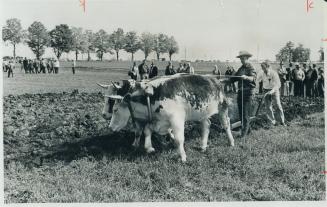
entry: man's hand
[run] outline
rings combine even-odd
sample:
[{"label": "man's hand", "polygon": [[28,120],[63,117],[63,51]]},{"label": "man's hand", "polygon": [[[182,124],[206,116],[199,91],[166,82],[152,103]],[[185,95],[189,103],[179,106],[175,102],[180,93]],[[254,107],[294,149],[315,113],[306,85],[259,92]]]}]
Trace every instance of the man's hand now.
[{"label": "man's hand", "polygon": [[274,91],[272,90],[271,90],[267,92],[266,95],[272,95]]},{"label": "man's hand", "polygon": [[243,75],[239,77],[243,80],[248,80],[248,76],[244,75]]}]

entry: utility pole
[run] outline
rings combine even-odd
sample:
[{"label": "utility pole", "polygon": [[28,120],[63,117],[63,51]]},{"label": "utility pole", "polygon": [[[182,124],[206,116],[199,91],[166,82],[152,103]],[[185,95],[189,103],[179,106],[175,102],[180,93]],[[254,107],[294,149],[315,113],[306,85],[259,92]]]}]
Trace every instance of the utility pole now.
[{"label": "utility pole", "polygon": [[185,46],[184,53],[184,59],[186,62],[186,48]]}]

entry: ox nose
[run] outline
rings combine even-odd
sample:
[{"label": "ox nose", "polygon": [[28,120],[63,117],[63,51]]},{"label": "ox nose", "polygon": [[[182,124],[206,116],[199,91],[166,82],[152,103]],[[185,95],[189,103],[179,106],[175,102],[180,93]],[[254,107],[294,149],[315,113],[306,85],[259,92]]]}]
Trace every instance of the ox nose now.
[{"label": "ox nose", "polygon": [[104,113],[102,113],[102,117],[107,120],[111,117],[107,114],[105,113]]}]

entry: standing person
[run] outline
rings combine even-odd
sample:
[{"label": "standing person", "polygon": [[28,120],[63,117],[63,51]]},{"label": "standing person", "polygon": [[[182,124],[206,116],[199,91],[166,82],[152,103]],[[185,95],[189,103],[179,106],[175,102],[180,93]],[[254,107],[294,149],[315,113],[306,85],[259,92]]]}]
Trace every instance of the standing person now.
[{"label": "standing person", "polygon": [[45,73],[46,71],[45,72],[46,66],[46,65],[43,58],[40,60],[40,72]]},{"label": "standing person", "polygon": [[304,77],[303,84],[301,90],[301,95],[302,97],[306,97],[307,95],[307,91],[309,91],[305,88],[307,88],[307,83],[309,80],[309,78],[306,78],[306,76],[309,77],[311,76],[311,72],[310,74],[307,74],[308,71],[307,64],[305,63],[302,64],[302,69],[304,73]]},{"label": "standing person", "polygon": [[312,73],[311,77],[312,87],[311,91],[312,95],[312,97],[317,97],[319,96],[318,91],[318,71],[316,67],[316,64],[313,64],[312,67]]},{"label": "standing person", "polygon": [[302,69],[300,69],[298,62],[297,64],[296,62],[295,69],[293,70],[292,77],[294,84],[294,96],[299,96],[297,97],[301,96],[302,92],[301,93],[303,86],[303,80],[304,82],[305,75]]},{"label": "standing person", "polygon": [[49,74],[51,71],[50,60],[48,59],[46,63],[47,71]]},{"label": "standing person", "polygon": [[50,69],[51,67],[50,71],[51,69],[50,73],[54,73],[55,72],[54,67],[54,61],[52,58],[50,61]]},{"label": "standing person", "polygon": [[219,75],[220,76],[221,75],[221,71],[219,69],[217,65],[214,65],[214,70],[212,71],[213,75]]},{"label": "standing person", "polygon": [[146,60],[141,61],[143,62],[138,66],[138,69],[140,77],[141,80],[149,78],[148,77],[148,66],[146,64]]},{"label": "standing person", "polygon": [[280,95],[283,96],[284,96],[285,87],[286,77],[287,72],[284,66],[283,67],[283,62],[280,63],[280,69],[279,67],[278,73],[281,85],[280,90]]},{"label": "standing person", "polygon": [[72,73],[75,74],[76,62],[77,61],[73,60],[72,65]]},{"label": "standing person", "polygon": [[14,59],[9,61],[8,74],[8,79],[10,76],[10,74],[13,78],[13,71],[15,67],[15,60]]},{"label": "standing person", "polygon": [[271,124],[276,125],[276,121],[274,115],[272,104],[273,101],[277,109],[277,113],[281,121],[281,125],[286,126],[285,124],[285,120],[283,111],[280,99],[280,92],[279,90],[281,86],[281,84],[279,76],[276,71],[272,70],[268,61],[264,61],[266,62],[261,63],[262,71],[258,73],[257,79],[257,83],[261,81],[262,81],[263,85],[263,91],[265,94],[264,100],[266,109],[266,115]]},{"label": "standing person", "polygon": [[149,78],[153,78],[157,76],[158,74],[158,69],[156,65],[155,66],[153,62],[152,61],[149,71]]},{"label": "standing person", "polygon": [[138,66],[137,68],[136,63],[137,62],[133,62],[133,67],[132,65],[130,72],[129,70],[128,74],[132,79],[137,80],[139,76]]},{"label": "standing person", "polygon": [[165,75],[172,75],[176,74],[176,71],[175,71],[171,61],[170,60],[167,66],[166,65]]},{"label": "standing person", "polygon": [[309,68],[307,68],[303,63],[305,76],[304,82],[306,97],[312,97],[313,94],[312,93],[313,86],[314,82],[312,82],[312,80],[313,70],[311,66],[309,64]]},{"label": "standing person", "polygon": [[292,63],[289,63],[289,65],[286,69],[286,78],[285,85],[286,95],[289,96],[291,95],[293,87],[292,74],[293,70],[292,72],[293,68],[292,70]]},{"label": "standing person", "polygon": [[55,59],[54,68],[54,73],[58,74],[59,70],[60,64],[58,59]]},{"label": "standing person", "polygon": [[38,73],[38,69],[37,60],[33,60],[33,73],[36,72],[34,73]]},{"label": "standing person", "polygon": [[7,72],[9,63],[7,59],[6,59],[4,60],[3,61],[3,71],[6,72]]},{"label": "standing person", "polygon": [[179,63],[179,68],[177,69],[177,73],[184,73],[185,71],[185,69],[183,63]]},{"label": "standing person", "polygon": [[31,59],[29,59],[28,62],[28,72],[30,73],[34,73],[33,69],[34,71],[33,67],[34,69],[33,64],[33,63]]},{"label": "standing person", "polygon": [[318,92],[320,97],[324,97],[324,70],[321,66],[318,70]]},{"label": "standing person", "polygon": [[23,67],[26,74],[28,71],[28,61],[26,57],[25,57],[23,61]]},{"label": "standing person", "polygon": [[242,126],[241,133],[241,137],[245,137],[249,133],[250,129],[250,119],[252,112],[252,101],[254,93],[254,90],[256,86],[256,74],[255,70],[251,64],[249,63],[249,59],[253,55],[246,51],[240,51],[238,57],[236,58],[240,58],[242,65],[234,75],[239,77],[231,77],[230,80],[232,82],[238,82],[238,90],[237,101],[239,112],[239,116],[241,120]]},{"label": "standing person", "polygon": [[190,62],[188,62],[187,65],[186,70],[185,68],[186,73],[190,74],[194,74],[194,68],[192,67]]},{"label": "standing person", "polygon": [[[224,90],[226,93],[231,92],[236,92],[236,87],[234,82],[229,82],[231,83],[226,83],[224,87]],[[226,78],[230,78],[228,77],[234,75],[235,71],[233,67],[231,66],[227,66],[227,69],[225,73]]]}]

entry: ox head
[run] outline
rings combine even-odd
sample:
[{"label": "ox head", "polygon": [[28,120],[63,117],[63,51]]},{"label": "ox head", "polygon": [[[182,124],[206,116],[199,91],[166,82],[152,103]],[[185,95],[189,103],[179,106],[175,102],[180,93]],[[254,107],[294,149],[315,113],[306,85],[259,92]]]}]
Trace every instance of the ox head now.
[{"label": "ox head", "polygon": [[102,112],[102,116],[106,119],[110,119],[113,112],[113,107],[116,101],[122,99],[122,96],[126,95],[126,94],[134,88],[135,88],[135,81],[133,80],[123,80],[122,83],[117,82],[113,82],[109,85],[106,85],[97,83],[101,88],[105,89],[104,102],[104,106]]},{"label": "ox head", "polygon": [[132,95],[128,94],[124,97],[116,97],[116,102],[113,107],[113,111],[109,127],[112,131],[119,131],[125,127],[128,123],[128,122],[131,117],[131,115],[128,107],[128,103],[130,100],[131,96]]}]

